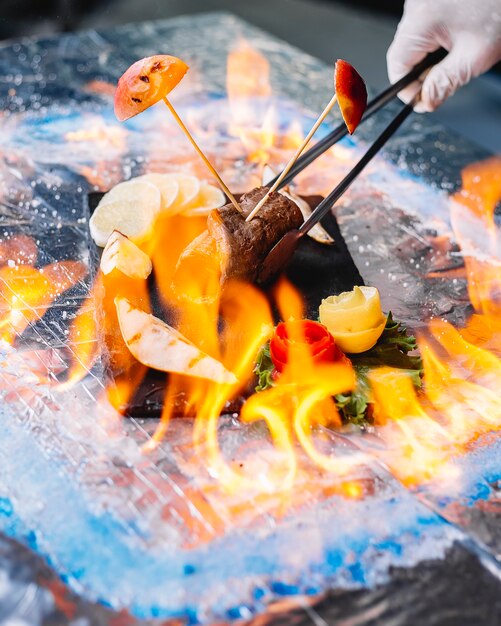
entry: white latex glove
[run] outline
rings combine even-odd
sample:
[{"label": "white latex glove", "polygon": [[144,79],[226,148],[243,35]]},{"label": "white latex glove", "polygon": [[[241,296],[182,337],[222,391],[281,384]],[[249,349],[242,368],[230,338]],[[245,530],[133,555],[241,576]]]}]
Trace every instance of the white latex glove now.
[{"label": "white latex glove", "polygon": [[[420,101],[416,107],[416,112],[433,111],[459,88],[489,69],[501,59],[501,0],[406,0],[402,19],[398,26],[394,39],[387,53],[388,75],[391,83],[396,82],[429,53],[442,46],[450,53],[428,72],[422,84]],[[403,101],[409,102],[419,89],[419,84],[415,83],[398,94]]]}]

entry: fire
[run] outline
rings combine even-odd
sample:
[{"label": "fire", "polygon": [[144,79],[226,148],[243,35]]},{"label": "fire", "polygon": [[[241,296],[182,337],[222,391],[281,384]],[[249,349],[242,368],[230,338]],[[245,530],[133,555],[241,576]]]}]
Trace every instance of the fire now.
[{"label": "fire", "polygon": [[[230,454],[220,438],[220,417],[232,399],[249,392],[256,355],[271,334],[274,324],[268,297],[250,284],[230,283],[221,290],[219,264],[214,248],[209,254],[195,255],[182,272],[177,264],[180,252],[190,241],[203,233],[204,221],[178,217],[160,217],[151,240],[142,246],[153,259],[155,283],[166,318],[176,320],[176,328],[207,354],[221,361],[240,381],[235,386],[177,375],[169,375],[162,418],[153,439],[143,449],[151,453],[164,437],[168,437],[172,419],[181,415],[194,418],[192,443],[184,469],[200,489],[192,494],[219,521],[223,511],[235,521],[246,518],[248,498],[263,511],[281,516],[289,506],[334,493],[357,499],[368,492],[364,481],[353,476],[379,459],[408,487],[432,480],[458,480],[458,473],[451,461],[481,435],[501,426],[501,400],[498,393],[501,377],[499,306],[496,293],[499,277],[499,231],[494,219],[494,208],[500,196],[498,162],[490,162],[465,173],[464,189],[451,200],[456,238],[464,250],[471,299],[476,311],[466,329],[458,330],[443,320],[433,320],[418,341],[424,369],[422,390],[417,391],[406,374],[387,367],[372,371],[370,378],[374,404],[373,417],[386,448],[369,451],[355,439],[348,453],[333,446],[331,433],[342,425],[332,397],[352,390],[355,384],[355,374],[349,363],[316,364],[298,336],[286,367],[271,390],[249,395],[240,410],[240,422],[264,429],[258,443]],[[112,300],[120,292],[146,311],[151,310],[146,282],[138,282],[114,274],[100,279],[105,341],[111,349],[111,365],[118,373],[108,391],[108,400],[121,411],[126,406],[145,374],[145,368],[135,363],[120,338]],[[304,318],[303,300],[290,283],[281,280],[272,296],[283,321]],[[71,332],[91,333],[90,319],[84,316]],[[79,378],[91,357],[91,349],[78,358],[86,365],[69,376]],[[329,488],[316,485],[318,473],[331,477]],[[475,250],[475,242],[490,242],[487,250]],[[486,188],[478,185],[478,178],[487,180]],[[464,226],[474,220],[476,231]],[[477,329],[490,333],[480,338]]]},{"label": "fire", "polygon": [[[39,321],[63,293],[74,286],[86,276],[88,270],[82,263],[74,261],[62,261],[38,268],[34,266],[39,255],[35,241],[26,235],[18,234],[10,237],[0,244],[0,308],[0,338],[12,345],[27,328]],[[97,353],[96,330],[94,319],[89,307],[94,298],[89,298],[79,312],[70,329],[68,345],[72,355],[69,375],[65,385],[73,384],[85,376],[88,372]],[[40,379],[53,384],[54,380],[46,379],[46,368],[37,374]]]},{"label": "fire", "polygon": [[100,313],[98,319],[101,324],[100,332],[107,351],[105,366],[113,373],[113,380],[107,388],[107,397],[112,406],[120,412],[125,410],[144,377],[146,370],[144,366],[136,361],[129,351],[122,337],[118,321],[115,304],[115,297],[125,296],[136,306],[147,312],[151,311],[150,299],[146,280],[139,280],[128,277],[115,268],[107,275],[99,273],[94,290],[99,303]]},{"label": "fire", "polygon": [[65,140],[72,142],[90,142],[98,144],[102,150],[111,146],[116,149],[123,150],[125,146],[126,131],[120,126],[114,125],[115,126],[106,125],[102,120],[86,128],[72,131],[65,134]]},{"label": "fire", "polygon": [[[280,506],[287,500],[299,474],[304,481],[304,473],[316,468],[342,476],[366,459],[362,454],[336,457],[322,451],[323,435],[319,427],[340,426],[340,419],[332,397],[354,387],[354,374],[350,366],[337,364],[320,365],[313,362],[305,344],[291,359],[287,369],[273,389],[250,397],[242,407],[240,418],[244,423],[265,423],[272,446],[264,471],[259,469],[264,463],[260,455],[248,457],[243,471],[227,461],[218,441],[218,427],[225,404],[239,391],[231,386],[172,377],[166,396],[161,424],[154,437],[155,442],[168,435],[168,425],[174,411],[176,396],[182,390],[186,395],[190,414],[196,415],[193,434],[194,466],[191,470],[195,473],[205,466],[221,490],[229,494],[244,493],[279,495]],[[211,300],[201,297],[208,290],[201,277],[206,276],[203,259],[197,259],[201,265],[183,276],[192,282],[184,288],[178,284],[179,291],[190,294],[189,300],[184,299],[178,312],[180,330],[211,355],[222,360],[223,364],[237,375],[244,385],[250,380],[257,353],[272,331],[273,323],[267,299],[262,292],[248,284],[228,283],[222,293],[218,286]],[[283,281],[276,290],[277,305],[284,319],[300,319],[304,316],[301,297],[289,283]],[[299,462],[298,447],[310,458],[311,470]],[[358,497],[361,489],[354,483],[342,493]],[[220,317],[224,326],[223,333],[217,333]],[[155,443],[150,443],[146,448],[151,450]],[[170,271],[164,266],[157,271]]]},{"label": "fire", "polygon": [[[297,336],[297,349],[291,352],[287,367],[278,380],[276,386],[268,391],[253,395],[243,406],[240,417],[245,423],[265,421],[275,450],[280,461],[277,467],[268,468],[261,487],[268,492],[287,492],[294,486],[296,476],[299,470],[297,448],[299,444],[315,465],[325,470],[341,475],[361,461],[359,457],[351,456],[348,461],[322,453],[316,446],[316,439],[322,439],[320,432],[316,432],[316,426],[339,426],[340,419],[332,397],[336,394],[350,390],[354,384],[354,375],[350,366],[337,364],[321,365],[314,363],[303,338]],[[289,283],[282,281],[276,291],[276,302],[284,320],[303,319],[302,299]],[[267,334],[259,331],[259,325],[263,328],[264,318],[249,337],[254,337],[254,344],[248,354],[254,358],[246,360],[247,369],[254,361],[257,350]],[[257,302],[247,308],[247,314],[240,317],[241,330],[247,329],[256,311]],[[250,479],[249,483],[256,489],[255,479]],[[232,488],[241,487],[241,478]],[[267,320],[268,332],[271,319]],[[291,329],[296,329],[296,325],[291,325]]]},{"label": "fire", "polygon": [[238,136],[249,153],[249,161],[264,164],[269,157],[269,152],[274,143],[277,123],[276,112],[271,97],[270,70],[269,63],[265,57],[251,46],[246,40],[242,39],[234,50],[228,55],[227,68],[227,91],[231,117],[229,131],[231,135]]},{"label": "fire", "polygon": [[460,331],[445,321],[432,319],[427,334],[418,341],[424,367],[423,392],[417,395],[408,378],[387,368],[371,374],[371,384],[376,400],[375,418],[379,424],[385,424],[383,431],[390,448],[389,454],[385,452],[384,459],[391,469],[405,484],[414,485],[439,477],[454,477],[455,471],[451,463],[452,457],[465,450],[472,441],[481,435],[501,428],[501,399],[499,392],[501,381],[501,232],[494,219],[495,208],[501,197],[501,159],[494,158],[467,168],[463,175],[463,189],[452,198],[451,215],[455,236],[463,251],[470,298],[475,311],[466,328]]},{"label": "fire", "polygon": [[501,157],[494,157],[486,161],[470,166],[463,171],[463,189],[455,195],[451,215],[454,232],[463,250],[468,282],[469,297],[476,312],[464,332],[464,336],[474,343],[481,342],[501,355],[501,230],[495,223],[495,208],[501,197]]},{"label": "fire", "polygon": [[[211,356],[220,360],[241,382],[236,385],[225,385],[188,377],[170,375],[160,424],[152,440],[145,447],[146,453],[154,450],[158,442],[169,435],[169,426],[173,417],[179,414],[179,398],[183,397],[184,415],[195,416],[193,431],[193,458],[187,471],[196,476],[208,471],[212,481],[208,488],[213,500],[217,493],[235,494],[248,493],[260,498],[262,506],[282,510],[296,481],[318,471],[332,472],[341,478],[366,459],[361,453],[335,457],[327,451],[325,431],[327,427],[341,425],[332,396],[354,387],[354,372],[348,364],[317,364],[312,361],[306,346],[292,358],[276,387],[266,392],[252,395],[243,405],[239,418],[246,423],[263,424],[268,434],[262,444],[267,446],[266,462],[261,454],[246,455],[243,469],[238,462],[228,460],[226,452],[220,448],[219,433],[220,417],[229,401],[248,388],[258,351],[270,336],[274,325],[267,297],[252,285],[235,282],[226,283],[222,291],[216,263],[209,267],[216,255],[194,255],[186,272],[175,268],[181,248],[197,234],[192,231],[193,223],[178,217],[162,218],[154,251],[162,240],[158,255],[153,251],[156,284],[162,287],[163,300],[181,333]],[[276,288],[275,299],[283,319],[302,319],[304,312],[301,297],[291,285],[284,281]],[[348,488],[335,487],[347,496],[359,497],[361,487],[354,481]],[[166,255],[159,252],[168,249],[166,243],[176,231],[176,244]]]},{"label": "fire", "polygon": [[[83,150],[87,149],[91,150],[89,162],[78,165],[76,170],[96,189],[106,190],[110,184],[118,183],[117,172],[120,158],[127,147],[127,131],[122,126],[107,123],[104,119],[96,115],[89,115],[84,118],[82,127],[68,132],[64,136],[65,141],[71,144],[84,144]],[[107,159],[93,159],[96,154],[107,154]],[[112,158],[110,163],[110,154]]]},{"label": "fire", "polygon": [[265,56],[250,45],[245,39],[241,39],[235,48],[228,54],[227,69],[227,91],[231,118],[229,126],[229,134],[239,138],[247,152],[247,158],[249,162],[257,164],[260,168],[275,161],[278,163],[287,161],[287,154],[292,152],[301,144],[303,137],[303,130],[298,120],[293,120],[286,131],[280,131],[276,103],[272,95],[269,63]]},{"label": "fire", "polygon": [[68,341],[68,347],[71,353],[71,359],[66,379],[63,383],[57,385],[60,392],[76,384],[88,374],[99,355],[99,333],[97,324],[95,307],[96,299],[96,294],[92,291],[91,294],[84,302],[71,326]]},{"label": "fire", "polygon": [[[268,98],[272,95],[272,91],[270,81],[270,68],[269,63],[265,57],[260,52],[253,48],[247,40],[241,38],[234,50],[232,50],[228,56],[227,65],[227,91],[230,102],[240,98]],[[237,108],[236,113],[236,117],[242,116],[242,120],[245,120],[244,112]]]},{"label": "fire", "polygon": [[11,344],[30,326],[42,318],[45,313],[62,294],[73,286],[86,275],[87,271],[82,263],[75,261],[62,261],[39,268],[25,264],[16,264],[15,260],[10,260],[8,264],[0,269],[0,334],[1,339]]},{"label": "fire", "polygon": [[[293,427],[294,435],[312,461],[319,467],[328,472],[332,472],[339,476],[343,475],[360,463],[362,455],[352,455],[345,459],[323,453],[317,448],[315,439],[321,439],[320,433],[315,431],[317,426],[332,427],[340,427],[341,421],[333,397],[338,394],[348,392],[355,387],[355,375],[349,363],[315,364],[302,336],[293,337],[300,327],[292,324],[288,327],[295,349],[290,351],[287,365],[274,388],[256,397],[257,406],[266,407],[266,401],[284,407],[286,411],[285,424],[290,423]],[[276,291],[277,304],[282,318],[287,321],[304,318],[303,304],[297,292],[285,281],[281,281]]]}]

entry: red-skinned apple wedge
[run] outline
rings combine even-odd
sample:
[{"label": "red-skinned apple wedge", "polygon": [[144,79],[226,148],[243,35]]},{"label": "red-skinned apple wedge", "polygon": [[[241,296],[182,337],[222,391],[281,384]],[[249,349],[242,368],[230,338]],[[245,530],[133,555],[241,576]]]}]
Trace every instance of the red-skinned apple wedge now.
[{"label": "red-skinned apple wedge", "polygon": [[334,79],[336,96],[342,115],[350,134],[353,134],[361,119],[365,111],[367,104],[367,90],[363,79],[353,66],[346,61],[339,59],[335,63]]},{"label": "red-skinned apple wedge", "polygon": [[188,65],[179,58],[167,55],[157,55],[141,59],[129,67],[119,80],[115,94],[114,105],[115,115],[119,121],[124,121],[142,112],[167,96],[177,85],[181,81],[188,69]]}]

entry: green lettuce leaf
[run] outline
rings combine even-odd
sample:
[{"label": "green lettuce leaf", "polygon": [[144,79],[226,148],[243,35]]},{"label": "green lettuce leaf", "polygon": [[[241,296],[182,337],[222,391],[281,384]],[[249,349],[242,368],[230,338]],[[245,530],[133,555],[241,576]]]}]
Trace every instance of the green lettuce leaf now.
[{"label": "green lettuce leaf", "polygon": [[259,351],[256,364],[254,370],[258,380],[258,384],[256,385],[255,390],[257,392],[263,391],[273,386],[274,382],[272,376],[274,369],[274,365],[271,359],[269,343],[268,341]]}]

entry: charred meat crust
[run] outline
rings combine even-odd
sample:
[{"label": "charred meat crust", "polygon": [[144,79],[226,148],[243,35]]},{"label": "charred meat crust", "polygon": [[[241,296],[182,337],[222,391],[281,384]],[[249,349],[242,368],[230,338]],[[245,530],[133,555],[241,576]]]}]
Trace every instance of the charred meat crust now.
[{"label": "charred meat crust", "polygon": [[[207,226],[210,234],[215,240],[218,252],[222,259],[223,279],[232,278],[251,282],[256,280],[259,268],[265,257],[277,242],[290,230],[299,228],[303,221],[302,213],[293,201],[279,193],[271,193],[268,200],[255,217],[249,222],[230,204],[226,205],[219,209],[212,211],[207,220]],[[244,214],[248,215],[268,190],[264,186],[243,195],[239,202]]]}]

